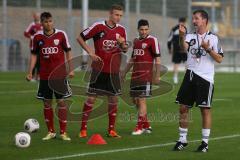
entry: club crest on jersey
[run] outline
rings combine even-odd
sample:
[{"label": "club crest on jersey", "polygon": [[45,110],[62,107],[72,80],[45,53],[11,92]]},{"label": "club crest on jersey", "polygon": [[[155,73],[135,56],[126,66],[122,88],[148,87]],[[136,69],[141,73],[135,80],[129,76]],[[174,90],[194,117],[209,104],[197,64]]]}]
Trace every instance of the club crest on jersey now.
[{"label": "club crest on jersey", "polygon": [[145,49],[147,47],[147,43],[142,43],[142,49]]},{"label": "club crest on jersey", "polygon": [[59,39],[54,39],[54,44],[57,45],[59,44]]},{"label": "club crest on jersey", "polygon": [[105,33],[103,32],[101,32],[99,36],[100,38],[104,37]]}]

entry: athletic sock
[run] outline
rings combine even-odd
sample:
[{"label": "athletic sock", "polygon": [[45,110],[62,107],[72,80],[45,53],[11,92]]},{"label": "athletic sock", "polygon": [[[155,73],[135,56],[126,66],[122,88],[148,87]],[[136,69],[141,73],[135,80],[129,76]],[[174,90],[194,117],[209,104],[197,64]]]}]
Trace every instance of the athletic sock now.
[{"label": "athletic sock", "polygon": [[150,124],[147,117],[147,113],[144,117],[143,122],[143,128],[149,128],[150,126]]},{"label": "athletic sock", "polygon": [[202,141],[203,141],[208,144],[208,142],[210,134],[210,129],[202,129]]},{"label": "athletic sock", "polygon": [[108,106],[108,112],[109,122],[108,131],[113,130],[114,130],[115,126],[116,119],[117,113],[117,104],[115,103],[109,103]]},{"label": "athletic sock", "polygon": [[53,110],[51,106],[49,105],[44,105],[44,116],[45,120],[48,130],[48,132],[50,132],[54,133],[55,132],[54,127],[54,122],[53,118],[54,118],[53,114]]},{"label": "athletic sock", "polygon": [[183,128],[179,127],[179,141],[183,143],[187,143],[187,137],[188,129],[187,128]]},{"label": "athletic sock", "polygon": [[85,102],[84,105],[83,109],[82,118],[81,130],[87,130],[87,125],[88,119],[90,115],[91,111],[92,113],[93,104],[92,104]]},{"label": "athletic sock", "polygon": [[64,134],[66,132],[67,118],[67,107],[65,106],[58,106],[58,114],[60,129],[60,134]]}]

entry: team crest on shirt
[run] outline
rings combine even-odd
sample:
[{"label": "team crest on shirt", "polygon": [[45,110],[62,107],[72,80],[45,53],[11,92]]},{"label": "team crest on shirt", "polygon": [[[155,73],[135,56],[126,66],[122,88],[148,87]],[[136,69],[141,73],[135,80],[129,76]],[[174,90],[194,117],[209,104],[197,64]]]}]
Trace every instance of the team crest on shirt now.
[{"label": "team crest on shirt", "polygon": [[54,39],[54,44],[57,45],[59,44],[59,39]]},{"label": "team crest on shirt", "polygon": [[147,43],[142,43],[142,49],[145,49],[147,47]]},{"label": "team crest on shirt", "polygon": [[105,33],[103,32],[101,32],[99,36],[100,38],[104,37]]}]

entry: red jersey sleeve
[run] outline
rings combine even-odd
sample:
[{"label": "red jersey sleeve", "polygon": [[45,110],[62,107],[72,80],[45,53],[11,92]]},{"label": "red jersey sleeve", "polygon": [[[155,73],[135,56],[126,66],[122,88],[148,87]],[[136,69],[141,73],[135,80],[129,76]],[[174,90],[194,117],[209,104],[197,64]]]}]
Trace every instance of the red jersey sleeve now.
[{"label": "red jersey sleeve", "polygon": [[80,33],[80,35],[83,39],[85,41],[92,38],[98,33],[98,29],[99,23],[95,22],[97,23],[95,23],[91,26],[86,29]]},{"label": "red jersey sleeve", "polygon": [[64,51],[67,52],[71,50],[71,46],[70,45],[69,40],[66,33],[64,31],[63,33],[63,37],[62,46]]}]

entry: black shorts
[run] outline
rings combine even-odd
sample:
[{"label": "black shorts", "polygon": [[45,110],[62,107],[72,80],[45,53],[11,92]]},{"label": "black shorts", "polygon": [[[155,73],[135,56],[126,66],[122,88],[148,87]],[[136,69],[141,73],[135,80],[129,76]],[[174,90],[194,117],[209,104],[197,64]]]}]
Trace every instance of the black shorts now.
[{"label": "black shorts", "polygon": [[152,91],[151,93],[152,86],[150,82],[140,82],[142,83],[136,82],[131,82],[130,87],[130,96],[133,97],[149,97],[152,95]]},{"label": "black shorts", "polygon": [[185,74],[184,79],[177,95],[176,102],[177,103],[181,104],[186,105],[189,107],[193,107],[194,103],[196,103],[196,106],[203,107],[211,107],[211,104],[214,90],[214,86],[213,84],[194,73],[193,71],[187,70]]},{"label": "black shorts", "polygon": [[173,63],[178,64],[182,63],[183,62],[184,63],[187,59],[187,53],[175,52],[174,54],[173,52],[172,61]]},{"label": "black shorts", "polygon": [[87,93],[89,95],[109,96],[116,96],[121,94],[121,88],[120,75],[117,73],[106,73],[98,71],[94,71],[94,69],[91,73],[89,85]]},{"label": "black shorts", "polygon": [[54,94],[56,99],[61,99],[70,97],[72,94],[71,89],[67,80],[66,79],[64,80],[40,80],[39,85],[37,96],[38,99],[53,99],[53,92]]}]

